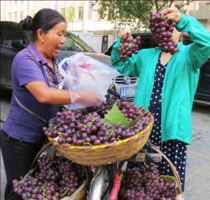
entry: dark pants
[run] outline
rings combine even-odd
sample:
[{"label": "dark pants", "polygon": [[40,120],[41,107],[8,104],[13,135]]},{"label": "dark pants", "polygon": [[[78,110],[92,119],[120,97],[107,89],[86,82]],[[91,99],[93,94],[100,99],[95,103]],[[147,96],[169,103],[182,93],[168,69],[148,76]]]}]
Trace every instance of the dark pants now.
[{"label": "dark pants", "polygon": [[20,176],[24,177],[28,172],[33,161],[36,155],[41,148],[43,144],[35,144],[22,141],[12,138],[6,134],[2,129],[1,132],[1,147],[2,153],[5,169],[7,181],[5,192],[5,200],[22,200],[22,197],[14,192],[13,189],[14,191],[12,180],[15,179],[20,180]]}]

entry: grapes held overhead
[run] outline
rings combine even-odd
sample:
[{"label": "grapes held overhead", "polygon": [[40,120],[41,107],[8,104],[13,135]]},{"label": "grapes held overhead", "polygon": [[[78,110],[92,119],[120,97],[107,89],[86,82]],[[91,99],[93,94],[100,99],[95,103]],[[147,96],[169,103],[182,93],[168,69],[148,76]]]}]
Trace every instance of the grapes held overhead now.
[{"label": "grapes held overhead", "polygon": [[119,56],[122,60],[123,62],[127,61],[127,58],[132,56],[133,52],[134,54],[138,54],[138,45],[142,42],[140,41],[141,37],[139,36],[137,36],[134,40],[128,31],[121,39],[121,43],[119,45],[118,51],[120,52],[120,56]]},{"label": "grapes held overhead", "polygon": [[165,20],[161,12],[157,12],[157,13],[152,12],[150,15],[150,27],[151,31],[155,36],[156,40],[157,38],[158,45],[161,49],[164,52],[169,53],[172,55],[179,51],[177,47],[177,43],[173,40],[172,34],[176,25],[176,23],[170,20]]},{"label": "grapes held overhead", "polygon": [[[106,113],[110,108],[99,113],[95,112],[98,108],[82,109],[73,111],[69,110],[66,110],[62,112],[57,112],[54,120],[50,122],[49,127],[43,127],[43,130],[46,136],[54,138],[59,144],[69,144],[75,146],[88,146],[106,144],[115,142],[124,139],[129,138],[133,136],[143,130],[149,123],[149,122],[153,120],[149,117],[150,113],[143,108],[139,108],[134,104],[126,101],[126,98],[122,98],[122,102],[118,102],[117,105],[119,109],[124,115],[127,118],[127,122],[135,120],[139,117],[139,120],[132,126],[126,129],[125,125],[120,125],[116,123],[112,125],[110,124],[104,124],[103,118]],[[100,108],[107,108],[107,103],[103,102]]]}]

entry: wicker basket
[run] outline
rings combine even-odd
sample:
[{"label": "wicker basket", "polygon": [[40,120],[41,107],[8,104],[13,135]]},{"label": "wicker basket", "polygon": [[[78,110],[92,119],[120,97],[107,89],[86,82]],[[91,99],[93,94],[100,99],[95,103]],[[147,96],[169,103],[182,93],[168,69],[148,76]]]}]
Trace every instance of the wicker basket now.
[{"label": "wicker basket", "polygon": [[[175,178],[175,182],[177,183],[178,187],[176,189],[176,195],[180,195],[178,194],[182,195],[182,187],[180,178],[178,173],[176,169],[169,159],[166,156],[163,152],[154,145],[150,143],[151,144],[151,148],[162,156],[168,163],[171,168],[172,171]],[[122,172],[121,170],[125,162],[126,161],[121,161],[118,168],[118,173],[122,179]],[[117,193],[115,193],[113,197],[112,195],[112,199],[109,200],[113,200],[117,199]],[[113,190],[115,190],[114,188],[113,186]]]},{"label": "wicker basket", "polygon": [[[86,166],[83,166],[85,170],[86,175],[86,179],[80,187],[69,197],[65,197],[60,200],[85,200],[87,195],[87,192],[89,188],[91,180],[90,172],[90,168]],[[37,154],[31,166],[31,168],[27,174],[25,175],[24,179],[35,172],[37,168],[37,166],[33,168],[32,168],[34,164],[37,160],[42,152],[50,145],[52,144],[50,142],[43,146],[42,148]],[[33,200],[35,199],[29,198],[25,199],[26,200]]]},{"label": "wicker basket", "polygon": [[73,146],[66,144],[59,145],[53,138],[49,137],[48,138],[50,142],[51,142],[58,152],[60,152],[63,156],[72,161],[81,165],[90,166],[97,165],[95,166],[102,165],[106,165],[112,163],[119,162],[125,159],[129,158],[135,154],[140,150],[141,150],[147,141],[151,132],[154,121],[154,119],[152,115],[150,115],[151,121],[146,128],[139,133],[132,137],[127,139],[122,140],[117,142],[104,145],[86,146]]}]

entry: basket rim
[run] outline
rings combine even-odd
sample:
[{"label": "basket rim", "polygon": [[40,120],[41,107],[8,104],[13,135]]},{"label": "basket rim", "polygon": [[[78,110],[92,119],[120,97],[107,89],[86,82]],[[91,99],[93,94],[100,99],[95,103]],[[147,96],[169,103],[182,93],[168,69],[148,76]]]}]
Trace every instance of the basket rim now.
[{"label": "basket rim", "polygon": [[91,150],[102,149],[111,148],[113,146],[117,146],[125,143],[132,142],[130,141],[138,139],[138,137],[143,135],[153,126],[154,122],[154,116],[151,114],[150,116],[152,119],[146,127],[141,131],[133,136],[129,138],[124,139],[119,141],[107,144],[100,145],[84,146],[75,146],[68,144],[60,144],[51,137],[48,137],[48,139],[53,145],[54,146],[58,146],[56,145],[62,146],[60,147],[67,150],[68,149],[82,150],[84,151]]}]

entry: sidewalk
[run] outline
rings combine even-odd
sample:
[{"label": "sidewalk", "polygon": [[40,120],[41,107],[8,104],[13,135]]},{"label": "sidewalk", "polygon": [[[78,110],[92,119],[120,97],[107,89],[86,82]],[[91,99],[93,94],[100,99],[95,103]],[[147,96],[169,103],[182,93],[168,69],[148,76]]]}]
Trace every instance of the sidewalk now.
[{"label": "sidewalk", "polygon": [[[191,141],[191,145],[188,146],[187,166],[185,192],[184,191],[185,200],[210,200],[210,107],[204,107],[194,106],[192,113],[193,129],[193,136]],[[0,200],[4,200],[3,195],[6,182],[5,172],[1,155],[1,189]]]},{"label": "sidewalk", "polygon": [[193,131],[193,136],[191,141],[191,145],[188,146],[187,167],[186,176],[185,193],[184,191],[185,200],[210,200],[210,106],[202,107],[202,111],[198,110],[198,106],[194,106],[192,113]]}]

